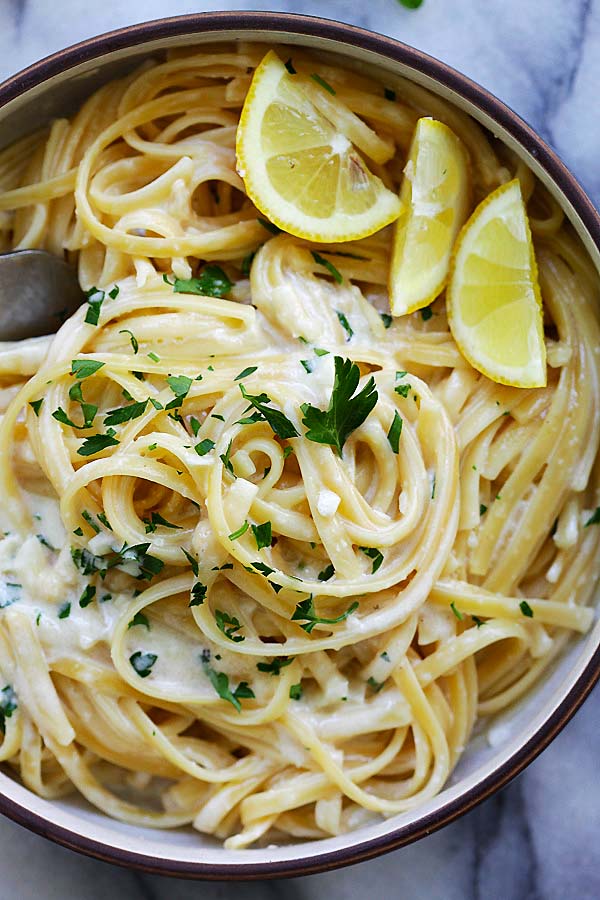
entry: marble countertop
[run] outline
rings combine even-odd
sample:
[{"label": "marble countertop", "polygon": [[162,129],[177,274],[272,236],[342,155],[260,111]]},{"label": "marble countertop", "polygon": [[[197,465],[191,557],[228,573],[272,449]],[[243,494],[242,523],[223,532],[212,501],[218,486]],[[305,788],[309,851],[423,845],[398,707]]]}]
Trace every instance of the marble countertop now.
[{"label": "marble countertop", "polygon": [[[597,900],[600,896],[600,780],[598,776],[598,734],[600,730],[600,692],[598,688],[562,734],[514,783],[458,821],[422,842],[357,867],[302,879],[232,886],[192,883],[134,873],[88,859],[58,847],[4,819],[0,820],[0,900],[62,900],[69,896],[84,900],[185,900],[200,895],[207,900],[250,900],[280,896],[295,900],[325,896],[330,900],[360,900],[364,897],[440,900]],[[600,205],[600,167],[597,162],[600,125],[596,88],[600,82],[600,0],[425,0],[420,10],[408,11],[395,0],[374,0],[364,5],[352,0],[299,0],[206,3],[182,0],[103,0],[99,3],[65,0],[0,0],[0,79],[66,45],[113,28],[158,17],[212,9],[274,9],[326,16],[389,34],[446,61],[492,90],[525,118],[555,147],[595,200]]]}]

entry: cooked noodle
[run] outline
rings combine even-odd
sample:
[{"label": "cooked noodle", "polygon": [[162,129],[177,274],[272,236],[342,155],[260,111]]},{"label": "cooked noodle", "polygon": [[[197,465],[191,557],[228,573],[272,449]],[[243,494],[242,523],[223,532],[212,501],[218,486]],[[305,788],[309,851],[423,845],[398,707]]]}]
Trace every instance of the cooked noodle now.
[{"label": "cooked noodle", "polygon": [[[54,336],[0,345],[1,491],[5,537],[0,543],[0,676],[4,737],[0,753],[30,789],[49,799],[77,790],[107,814],[139,826],[193,826],[238,849],[260,840],[326,837],[415,807],[442,790],[478,719],[502,710],[531,689],[576,632],[585,632],[592,623],[600,528],[586,526],[598,504],[600,385],[597,275],[558,207],[525,167],[466,115],[413,84],[389,76],[394,102],[374,77],[293,51],[297,71],[319,71],[336,90],[336,124],[370,159],[393,158],[369,165],[396,191],[416,120],[430,114],[452,127],[469,154],[474,204],[516,174],[527,200],[544,302],[549,367],[547,388],[527,390],[495,384],[465,362],[448,331],[443,295],[431,312],[386,320],[391,229],[351,244],[322,246],[266,230],[235,169],[235,135],[241,105],[264,46],[239,44],[236,49],[177,53],[102,88],[72,117],[0,153],[0,249],[41,247],[76,263],[83,289],[99,288]],[[378,402],[338,455],[333,447],[306,439],[301,404],[326,409],[331,397],[335,355],[359,365],[362,389],[373,376]],[[226,299],[176,292],[173,279],[189,280],[206,263],[219,264],[232,284]],[[301,437],[281,438],[239,388],[282,412]],[[100,424],[109,411],[127,407],[133,416],[110,430]],[[387,436],[397,412],[403,423],[397,454]],[[97,433],[107,438],[96,454],[77,453]],[[324,254],[344,278],[340,283],[310,252]],[[71,361],[102,363],[87,375]]]}]

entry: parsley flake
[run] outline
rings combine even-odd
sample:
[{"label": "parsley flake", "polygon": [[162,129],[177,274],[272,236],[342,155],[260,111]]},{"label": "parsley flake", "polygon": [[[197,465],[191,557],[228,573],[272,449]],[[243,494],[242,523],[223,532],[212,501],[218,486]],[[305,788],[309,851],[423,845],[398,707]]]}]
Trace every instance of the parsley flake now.
[{"label": "parsley flake", "polygon": [[372,570],[371,574],[375,574],[382,564],[384,559],[383,555],[379,549],[370,547],[364,547],[362,545],[359,549],[368,557],[372,560]]},{"label": "parsley flake", "polygon": [[92,325],[97,326],[98,324],[101,308],[105,298],[105,292],[94,287],[85,293],[85,297],[88,304],[88,308],[86,312],[85,322]]},{"label": "parsley flake", "polygon": [[331,625],[336,624],[345,620],[357,609],[359,605],[358,601],[354,601],[341,616],[333,618],[326,618],[317,616],[315,611],[313,598],[311,594],[308,598],[298,603],[292,616],[292,621],[298,621],[302,629],[311,634],[316,624],[324,624]]},{"label": "parsley flake", "polygon": [[191,607],[198,606],[203,604],[207,594],[207,586],[199,582],[198,582],[191,588],[191,598],[188,606]]},{"label": "parsley flake", "polygon": [[208,438],[206,438],[194,446],[194,450],[199,456],[203,456],[212,450],[215,446],[215,442]]},{"label": "parsley flake", "polygon": [[393,420],[387,435],[388,441],[394,454],[399,454],[399,441],[402,431],[403,421],[397,410],[395,410]]},{"label": "parsley flake", "polygon": [[168,284],[172,285],[174,292],[222,298],[232,290],[233,284],[219,265],[206,265],[196,278],[182,279],[176,277],[171,283],[165,274],[162,279]]},{"label": "parsley flake", "polygon": [[522,600],[519,605],[521,611],[523,615],[530,618],[534,617],[533,611],[529,604],[524,600]]},{"label": "parsley flake", "polygon": [[335,312],[340,323],[346,333],[346,342],[350,341],[354,334],[354,332],[348,321],[347,317],[342,311],[336,310]]},{"label": "parsley flake", "polygon": [[138,626],[145,626],[150,631],[150,623],[147,617],[143,612],[137,612],[132,619],[128,624],[128,629]]},{"label": "parsley flake", "polygon": [[121,329],[118,334],[123,333],[128,334],[134,354],[137,354],[139,349],[139,344],[135,336],[131,330],[127,329]]},{"label": "parsley flake", "polygon": [[257,549],[260,550],[263,548],[270,547],[272,543],[272,525],[270,521],[268,521],[262,524],[258,525],[251,524],[251,529],[256,541]]},{"label": "parsley flake", "polygon": [[256,668],[261,672],[275,676],[279,676],[282,668],[289,666],[294,661],[294,657],[275,657],[270,663],[260,662],[256,664]]},{"label": "parsley flake", "polygon": [[252,395],[247,393],[243,384],[241,382],[239,386],[243,397],[250,405],[249,409],[253,407],[260,412],[272,429],[274,433],[283,439],[287,439],[300,436],[292,422],[280,411],[266,404],[272,402],[270,397],[263,393],[256,395]]},{"label": "parsley flake", "polygon": [[41,407],[43,403],[43,398],[34,401],[30,401],[29,404],[32,408],[37,418],[39,416],[39,412]]},{"label": "parsley flake", "polygon": [[330,260],[327,259],[315,251],[311,251],[311,254],[315,262],[326,269],[331,275],[338,284],[343,284],[343,277],[339,271]]},{"label": "parsley flake", "polygon": [[291,685],[289,691],[289,695],[290,699],[297,701],[301,699],[302,695],[302,687],[301,683],[296,683],[298,684]]},{"label": "parsley flake", "polygon": [[129,661],[132,667],[141,678],[145,678],[150,675],[152,669],[158,658],[156,654],[149,652],[136,651],[129,657]]},{"label": "parsley flake", "polygon": [[320,75],[316,73],[312,73],[310,76],[313,80],[331,94],[335,96],[336,92],[335,89],[324,79]]}]

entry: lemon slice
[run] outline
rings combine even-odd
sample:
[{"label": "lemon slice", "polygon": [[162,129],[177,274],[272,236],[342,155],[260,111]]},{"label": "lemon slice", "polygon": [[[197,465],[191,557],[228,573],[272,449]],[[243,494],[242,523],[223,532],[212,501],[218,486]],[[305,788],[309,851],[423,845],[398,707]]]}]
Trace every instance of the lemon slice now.
[{"label": "lemon slice", "polygon": [[396,226],[389,280],[389,288],[391,312],[395,316],[407,314],[430,304],[438,295],[446,283],[454,241],[468,213],[470,194],[466,154],[460,141],[445,124],[430,118],[421,118],[417,125],[403,179],[400,194],[403,210]]},{"label": "lemon slice", "polygon": [[347,137],[336,129],[316,108],[302,88],[301,76],[290,75],[274,51],[269,51],[256,70],[245,101],[237,131],[236,147],[239,173],[243,179],[248,194],[258,209],[280,228],[296,236],[319,242],[337,242],[358,239],[374,233],[397,218],[400,211],[400,200],[372,173]]},{"label": "lemon slice", "polygon": [[460,234],[453,262],[447,294],[447,309],[450,327],[460,351],[475,368],[496,382],[519,387],[538,387],[546,385],[546,354],[544,340],[541,297],[537,276],[537,268],[528,220],[518,180],[513,180],[494,191],[477,207]]}]

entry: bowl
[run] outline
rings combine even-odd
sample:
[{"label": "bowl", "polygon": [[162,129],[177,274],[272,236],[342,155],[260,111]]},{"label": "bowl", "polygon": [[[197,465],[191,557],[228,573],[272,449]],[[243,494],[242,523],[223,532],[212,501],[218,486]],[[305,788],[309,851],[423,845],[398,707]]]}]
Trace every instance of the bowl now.
[{"label": "bowl", "polygon": [[[487,737],[471,741],[449,783],[438,796],[415,810],[334,838],[232,852],[190,830],[157,831],[127,825],[110,819],[78,798],[49,802],[35,795],[6,774],[0,772],[0,811],[20,824],[60,844],[103,860],[156,873],[194,878],[238,880],[314,873],[365,860],[412,842],[450,822],[504,786],[545,748],[579,707],[600,675],[600,625],[599,621],[588,634],[573,641],[543,681],[522,702],[491,729]],[[87,40],[34,64],[0,85],[0,148],[38,128],[55,116],[68,114],[99,85],[132,69],[139,62],[163,49],[242,39],[246,41],[280,42],[335,53],[349,61],[404,76],[464,110],[517,153],[558,201],[600,271],[600,218],[586,194],[556,155],[522,119],[487,91],[444,64],[398,41],[351,26],[317,18],[266,12],[218,12],[165,19],[126,28]]]}]

